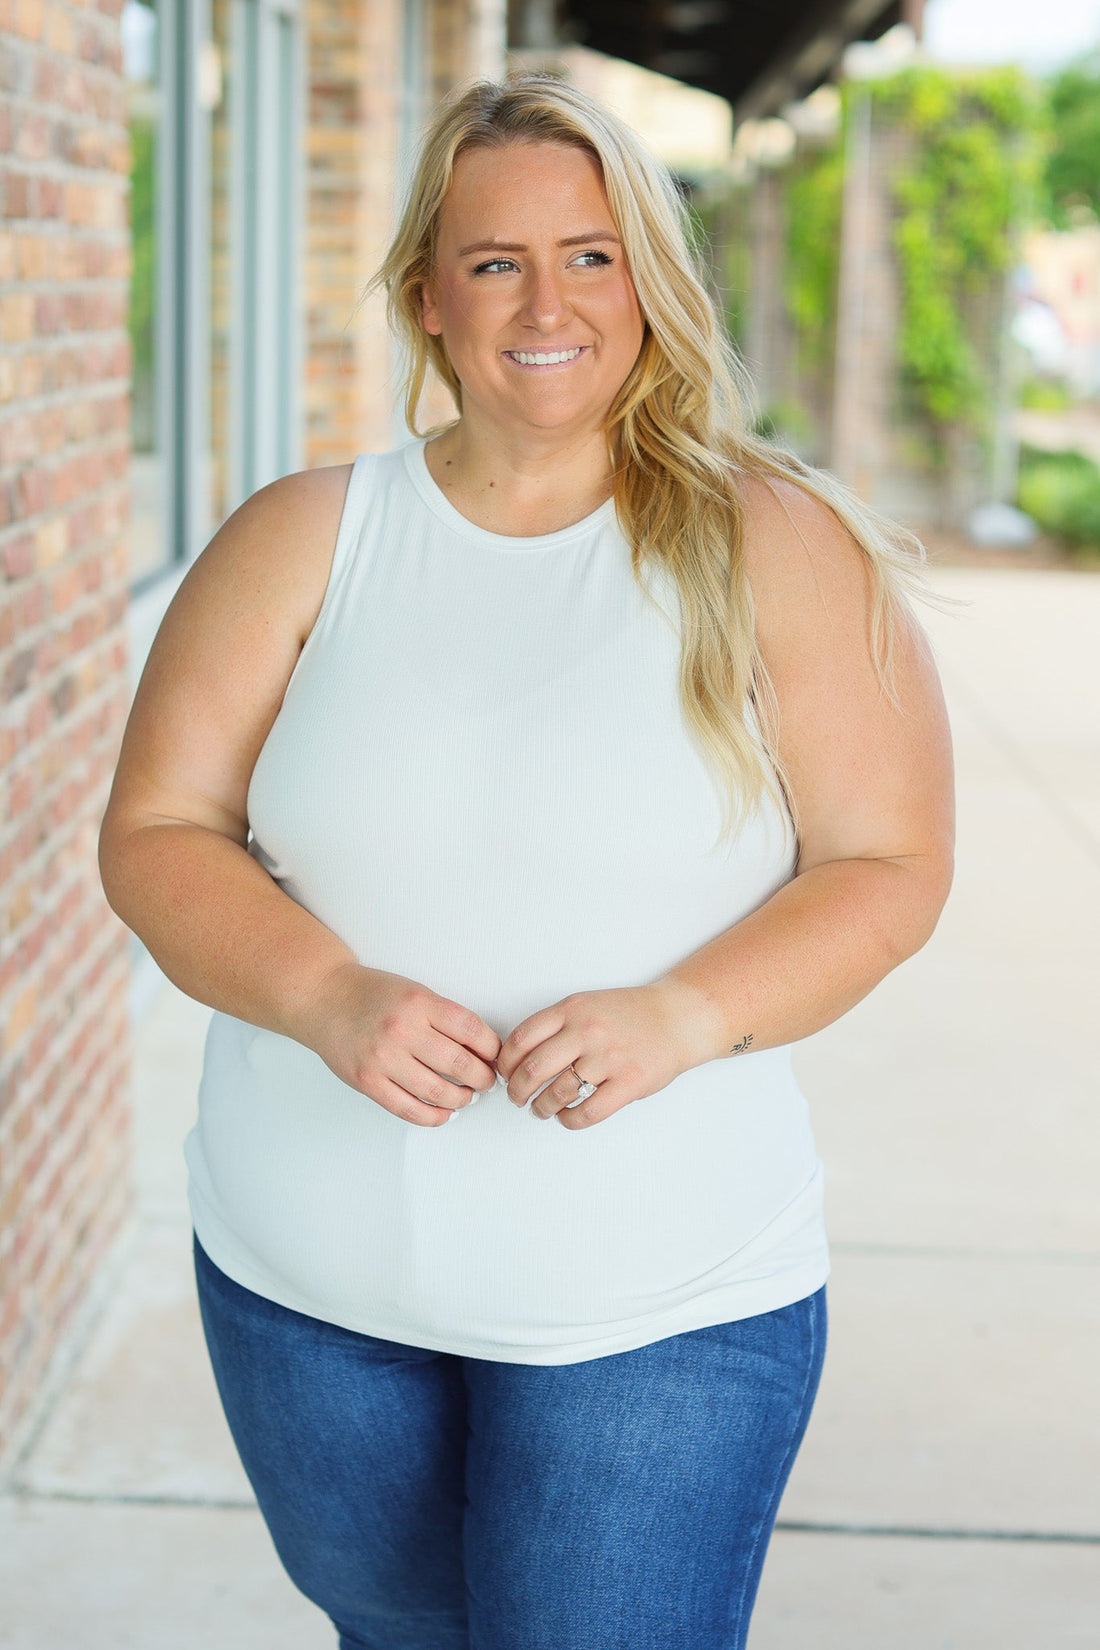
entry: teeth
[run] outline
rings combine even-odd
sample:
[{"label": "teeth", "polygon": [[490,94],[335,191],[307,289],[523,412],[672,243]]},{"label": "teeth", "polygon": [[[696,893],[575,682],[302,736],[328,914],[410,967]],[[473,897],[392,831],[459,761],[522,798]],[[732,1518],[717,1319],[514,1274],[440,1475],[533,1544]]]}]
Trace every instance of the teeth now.
[{"label": "teeth", "polygon": [[515,351],[508,351],[512,358],[523,364],[552,364],[573,359],[580,353],[580,346],[571,350],[547,353],[531,353]]}]

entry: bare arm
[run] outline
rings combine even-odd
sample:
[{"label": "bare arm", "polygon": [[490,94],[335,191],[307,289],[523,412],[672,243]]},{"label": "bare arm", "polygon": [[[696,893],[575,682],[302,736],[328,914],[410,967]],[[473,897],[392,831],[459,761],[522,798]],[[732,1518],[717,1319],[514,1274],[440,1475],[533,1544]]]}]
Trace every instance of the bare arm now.
[{"label": "bare arm", "polygon": [[141,938],[166,974],[189,996],[256,1024],[294,1036],[301,1010],[327,972],[353,955],[334,934],[281,890],[247,851],[247,783],[323,594],[343,493],[341,471],[320,471],[281,480],[261,490],[230,517],[185,576],[158,629],[131,708],[99,838],[99,863],[105,894],[116,913]]},{"label": "bare arm", "polygon": [[346,465],[285,477],[254,494],[229,518],[189,570],[160,624],[131,709],[99,839],[100,872],[107,900],[181,991],[215,1008],[313,1047],[341,1078],[409,1121],[436,1124],[447,1119],[436,1106],[452,1108],[491,1083],[499,1040],[479,1016],[402,977],[362,966],[342,940],[282,890],[247,850],[247,789],[255,761],[281,704],[286,685],[322,603],[348,478]]},{"label": "bare arm", "polygon": [[900,614],[895,650],[898,711],[880,689],[870,651],[871,582],[861,553],[833,513],[789,484],[779,489],[790,517],[771,493],[759,483],[751,492],[746,539],[747,569],[757,611],[757,632],[781,710],[780,749],[803,820],[796,876],[755,912],[680,962],[661,981],[696,1018],[704,1058],[763,1049],[803,1038],[836,1020],[931,936],[950,888],[953,867],[954,797],[951,739],[941,687],[927,640],[915,622]]}]

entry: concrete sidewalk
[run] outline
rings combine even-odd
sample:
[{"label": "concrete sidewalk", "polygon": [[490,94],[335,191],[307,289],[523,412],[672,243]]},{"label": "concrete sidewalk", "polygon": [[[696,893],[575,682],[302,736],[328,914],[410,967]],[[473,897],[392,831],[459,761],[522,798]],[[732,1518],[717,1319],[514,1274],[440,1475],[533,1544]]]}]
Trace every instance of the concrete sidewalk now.
[{"label": "concrete sidewalk", "polygon": [[[780,1512],[750,1637],[751,1650],[1090,1650],[1100,1646],[1100,1070],[1094,1030],[1100,991],[1100,577],[1068,572],[938,568],[935,584],[974,603],[957,617],[926,613],[951,708],[959,777],[958,874],[935,938],[839,1022],[796,1048],[828,1177],[830,1343],[819,1399]],[[105,1266],[67,1377],[58,1380],[0,1497],[0,1650],[333,1650],[335,1633],[283,1574],[236,1457],[209,1373],[194,1294],[181,1144],[193,1117],[207,1010],[167,984],[140,1028],[137,1071],[140,1213]]]}]

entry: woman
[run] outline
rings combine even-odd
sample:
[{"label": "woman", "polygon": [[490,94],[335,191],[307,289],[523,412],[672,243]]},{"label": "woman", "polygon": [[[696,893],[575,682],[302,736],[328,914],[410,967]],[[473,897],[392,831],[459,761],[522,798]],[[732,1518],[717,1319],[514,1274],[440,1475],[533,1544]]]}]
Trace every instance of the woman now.
[{"label": "woman", "polygon": [[788,1048],[842,1014],[931,935],[951,882],[951,747],[937,675],[904,589],[920,590],[920,547],[838,484],[747,432],[741,374],[707,291],[676,184],[616,116],[554,76],[523,74],[456,93],[435,115],[380,283],[409,356],[406,415],[412,430],[428,360],[455,394],[457,419],[392,451],[272,482],[236,510],[190,570],[161,625],[130,716],[100,845],[107,897],[182,990],[213,1007],[195,1126],[185,1142],[202,1322],[227,1419],[286,1572],[333,1621],[345,1650],[729,1650],[744,1645],[765,1549],[818,1386],[826,1331],[822,1174]]}]

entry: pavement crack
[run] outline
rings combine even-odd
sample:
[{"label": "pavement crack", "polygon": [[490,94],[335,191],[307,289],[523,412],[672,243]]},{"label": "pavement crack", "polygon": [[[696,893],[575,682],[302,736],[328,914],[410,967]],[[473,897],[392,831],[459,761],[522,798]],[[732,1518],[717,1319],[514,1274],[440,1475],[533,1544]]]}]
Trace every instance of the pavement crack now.
[{"label": "pavement crack", "polygon": [[973,1260],[1014,1265],[1022,1263],[1093,1266],[1100,1264],[1100,1251],[1076,1251],[1006,1250],[989,1247],[916,1244],[835,1240],[830,1243],[831,1252],[837,1253],[922,1259]]},{"label": "pavement crack", "polygon": [[777,1531],[954,1541],[972,1541],[1090,1545],[1100,1546],[1100,1532],[1046,1531],[916,1525],[893,1525],[840,1522],[785,1520],[779,1519],[774,1526]]},{"label": "pavement crack", "polygon": [[256,1500],[239,1497],[192,1496],[130,1492],[89,1492],[55,1489],[40,1489],[13,1483],[4,1491],[2,1498],[12,1502],[26,1503],[61,1502],[100,1506],[183,1507],[213,1510],[258,1510]]}]

